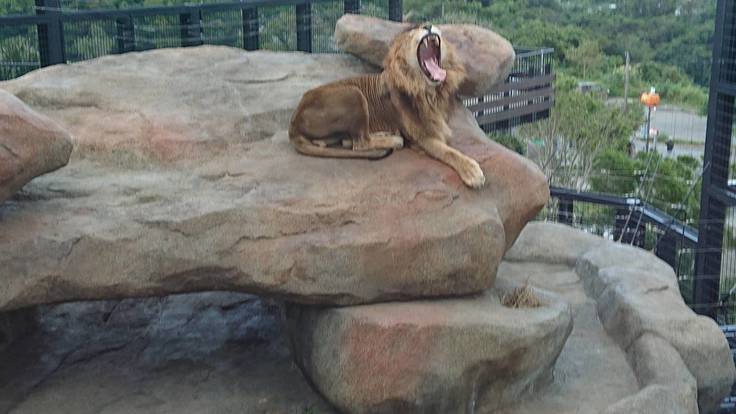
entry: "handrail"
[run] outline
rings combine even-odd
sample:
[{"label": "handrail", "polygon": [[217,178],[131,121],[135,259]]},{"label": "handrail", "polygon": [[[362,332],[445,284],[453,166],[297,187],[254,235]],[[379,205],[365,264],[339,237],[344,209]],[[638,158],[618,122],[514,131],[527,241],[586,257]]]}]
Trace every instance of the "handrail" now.
[{"label": "handrail", "polygon": [[517,58],[522,57],[529,57],[545,55],[550,55],[554,53],[555,48],[537,48],[519,47],[515,47],[516,54]]},{"label": "handrail", "polygon": [[622,208],[635,209],[641,214],[644,221],[651,223],[663,228],[665,232],[670,232],[682,236],[689,242],[697,245],[698,239],[698,230],[681,222],[674,217],[663,211],[647,203],[636,197],[626,197],[602,193],[588,192],[580,192],[575,190],[552,186],[551,185],[550,190],[551,197],[567,200],[603,205]]}]

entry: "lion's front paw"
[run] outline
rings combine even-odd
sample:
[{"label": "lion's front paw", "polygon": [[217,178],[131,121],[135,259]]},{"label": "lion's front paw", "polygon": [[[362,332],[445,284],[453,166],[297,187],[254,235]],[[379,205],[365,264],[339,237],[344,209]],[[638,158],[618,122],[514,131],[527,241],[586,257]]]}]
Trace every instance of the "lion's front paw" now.
[{"label": "lion's front paw", "polygon": [[481,188],[485,183],[485,178],[483,172],[478,163],[474,160],[468,159],[464,166],[458,171],[461,178],[464,183],[468,186],[472,188],[477,189]]}]

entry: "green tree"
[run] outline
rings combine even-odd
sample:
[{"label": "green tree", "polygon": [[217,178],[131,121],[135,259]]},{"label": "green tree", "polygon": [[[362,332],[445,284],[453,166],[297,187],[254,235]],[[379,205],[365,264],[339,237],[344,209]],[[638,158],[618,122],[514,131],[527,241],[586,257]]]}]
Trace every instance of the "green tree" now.
[{"label": "green tree", "polygon": [[624,112],[618,108],[605,105],[601,98],[593,95],[579,93],[566,87],[564,75],[558,84],[556,104],[548,119],[524,126],[520,130],[520,136],[527,142],[534,144],[535,152],[528,155],[537,162],[552,184],[582,190],[588,187],[590,177],[594,170],[596,160],[600,154],[609,149],[625,150],[630,137],[643,120],[643,115],[636,111]]},{"label": "green tree", "polygon": [[602,65],[602,55],[600,47],[597,41],[586,39],[577,47],[570,50],[568,54],[567,58],[582,76],[584,80],[588,78],[589,71],[594,71]]}]

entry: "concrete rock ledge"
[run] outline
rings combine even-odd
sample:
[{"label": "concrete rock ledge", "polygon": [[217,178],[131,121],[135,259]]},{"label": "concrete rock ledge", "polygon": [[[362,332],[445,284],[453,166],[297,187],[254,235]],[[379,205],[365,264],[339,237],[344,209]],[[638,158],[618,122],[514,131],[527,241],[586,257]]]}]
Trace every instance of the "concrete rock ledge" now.
[{"label": "concrete rock ledge", "polygon": [[[252,52],[225,47],[205,46],[132,53],[38,70],[16,80],[0,83],[1,87],[69,130],[75,137],[75,149],[68,167],[30,183],[19,196],[0,205],[0,311],[71,300],[156,296],[195,291],[230,290],[283,298],[302,303],[340,305],[478,293],[492,286],[498,264],[523,227],[549,199],[546,180],[534,164],[488,139],[465,108],[459,107],[450,120],[456,146],[479,161],[489,182],[480,192],[466,189],[453,169],[408,148],[380,161],[318,159],[298,155],[288,142],[287,130],[292,112],[305,90],[330,81],[376,70],[348,55]],[[173,86],[194,83],[199,86],[192,91]]]},{"label": "concrete rock ledge", "polygon": [[9,198],[33,178],[60,168],[67,164],[72,150],[71,136],[56,123],[50,119],[35,112],[21,101],[12,95],[0,89],[0,203]]},{"label": "concrete rock ledge", "polygon": [[714,412],[722,400],[727,396],[736,377],[736,372],[727,341],[714,321],[706,317],[699,316],[689,309],[681,297],[674,272],[668,265],[655,256],[641,249],[606,241],[559,224],[531,223],[521,234],[516,245],[508,252],[506,259],[514,262],[533,261],[571,264],[575,258],[575,269],[588,295],[597,301],[597,313],[607,332],[623,350],[641,386],[641,391],[610,407],[605,413],[659,412],[681,413]]}]

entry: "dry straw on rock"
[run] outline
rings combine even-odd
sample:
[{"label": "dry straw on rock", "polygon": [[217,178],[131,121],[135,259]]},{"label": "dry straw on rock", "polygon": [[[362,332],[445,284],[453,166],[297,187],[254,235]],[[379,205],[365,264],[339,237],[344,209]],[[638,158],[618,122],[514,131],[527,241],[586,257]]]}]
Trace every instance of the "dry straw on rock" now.
[{"label": "dry straw on rock", "polygon": [[518,288],[509,293],[504,294],[502,300],[502,304],[507,307],[514,308],[531,308],[540,307],[542,304],[540,300],[533,291],[528,282],[523,286]]}]

